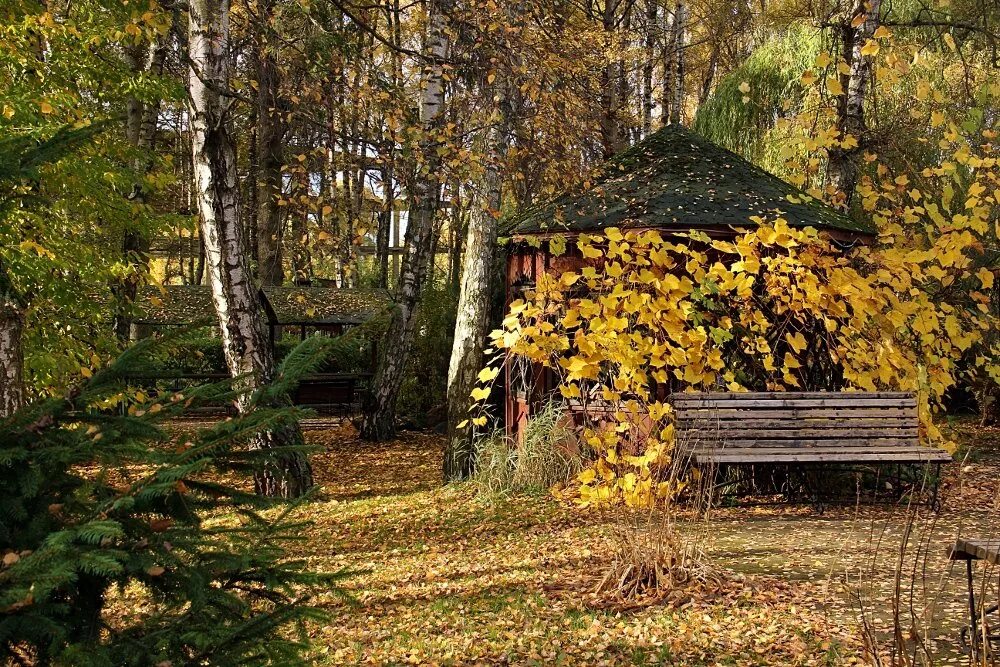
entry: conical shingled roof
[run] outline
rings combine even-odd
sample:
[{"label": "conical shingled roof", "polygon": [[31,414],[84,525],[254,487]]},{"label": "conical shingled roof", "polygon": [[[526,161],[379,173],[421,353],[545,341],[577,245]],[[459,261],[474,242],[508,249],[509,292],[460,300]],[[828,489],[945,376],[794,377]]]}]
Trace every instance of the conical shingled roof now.
[{"label": "conical shingled roof", "polygon": [[545,205],[530,209],[514,220],[512,226],[514,235],[562,231],[589,232],[609,227],[703,229],[752,225],[751,215],[772,219],[781,215],[791,226],[810,226],[855,234],[874,234],[873,229],[846,216],[806,195],[800,190],[733,153],[680,126],[670,124],[609,161],[592,187],[581,194],[565,194]]}]

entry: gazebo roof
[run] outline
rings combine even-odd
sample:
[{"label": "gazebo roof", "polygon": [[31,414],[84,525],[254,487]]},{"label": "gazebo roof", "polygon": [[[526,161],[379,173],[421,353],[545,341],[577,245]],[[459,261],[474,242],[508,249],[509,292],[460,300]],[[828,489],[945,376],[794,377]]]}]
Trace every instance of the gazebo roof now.
[{"label": "gazebo roof", "polygon": [[[286,287],[265,287],[261,289],[263,309],[270,325],[347,325],[360,324],[370,319],[392,302],[389,293],[381,289],[348,289],[307,286],[290,286]],[[210,290],[207,286],[167,285],[163,286],[145,286],[141,290],[136,301],[139,312],[134,319],[136,324],[159,325],[183,325],[213,320],[215,316]]]},{"label": "gazebo roof", "polygon": [[529,209],[511,222],[514,236],[564,231],[577,232],[598,231],[607,227],[701,229],[751,225],[750,216],[769,218],[781,216],[792,226],[808,226],[853,234],[874,234],[873,229],[834,210],[734,153],[678,126],[668,125],[609,161],[591,188],[582,193],[567,193],[544,205]]}]

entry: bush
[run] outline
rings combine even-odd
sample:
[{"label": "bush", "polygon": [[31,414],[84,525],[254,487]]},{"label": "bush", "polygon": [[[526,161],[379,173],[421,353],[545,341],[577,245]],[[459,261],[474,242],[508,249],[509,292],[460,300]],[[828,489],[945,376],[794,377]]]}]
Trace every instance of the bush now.
[{"label": "bush", "polygon": [[[258,393],[259,407],[244,417],[221,421],[171,442],[161,423],[200,403],[232,399],[230,383],[204,386],[134,406],[125,415],[106,409],[124,389],[126,376],[147,360],[152,343],[141,343],[63,398],[33,404],[0,424],[0,652],[6,662],[69,665],[295,664],[304,662],[305,635],[292,636],[286,630],[320,614],[303,602],[312,590],[332,587],[340,575],[310,573],[304,561],[288,557],[290,543],[302,539],[303,523],[291,520],[292,505],[274,515],[258,513],[274,503],[216,482],[221,472],[248,476],[266,457],[285,453],[272,450],[249,451],[243,445],[261,428],[279,428],[298,418],[296,411],[263,407],[316,364],[322,345],[306,344],[291,354],[282,369],[282,384]],[[111,595],[126,597],[135,614],[108,616],[105,608]]]},{"label": "bush", "polygon": [[500,431],[482,437],[474,442],[476,469],[471,480],[478,492],[489,497],[515,492],[539,492],[569,481],[580,471],[581,457],[576,449],[575,433],[565,422],[565,411],[556,403],[551,403],[530,418],[524,430],[522,443],[515,443]]},{"label": "bush", "polygon": [[397,417],[405,426],[419,428],[434,427],[447,419],[447,377],[453,341],[457,307],[457,294],[449,285],[429,284],[422,294],[416,317],[414,339],[398,398]]},{"label": "bush", "polygon": [[[139,374],[150,376],[177,374],[228,374],[220,337],[196,329],[179,336],[171,337],[169,344],[161,346],[150,357],[150,362]],[[346,335],[337,337],[319,336],[329,339],[329,354],[317,368],[317,372],[360,372],[371,371],[370,340],[362,335]],[[299,336],[284,336],[275,342],[275,360],[280,364],[300,343]]]}]

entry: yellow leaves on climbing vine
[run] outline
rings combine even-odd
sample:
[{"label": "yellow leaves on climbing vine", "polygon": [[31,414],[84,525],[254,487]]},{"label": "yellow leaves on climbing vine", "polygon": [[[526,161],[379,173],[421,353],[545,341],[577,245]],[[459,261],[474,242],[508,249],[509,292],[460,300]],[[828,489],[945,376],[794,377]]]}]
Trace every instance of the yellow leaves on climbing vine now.
[{"label": "yellow leaves on climbing vine", "polygon": [[[723,241],[694,233],[657,234],[612,229],[606,237],[583,235],[577,245],[579,266],[559,276],[543,277],[513,305],[493,340],[514,368],[521,361],[545,367],[554,399],[586,403],[585,426],[581,444],[595,454],[594,462],[561,494],[585,505],[618,503],[637,508],[680,491],[684,480],[663,487],[657,477],[672,457],[674,441],[671,412],[661,393],[666,384],[699,391],[819,389],[836,375],[847,389],[918,392],[923,431],[931,443],[941,444],[931,410],[956,382],[960,360],[989,330],[988,311],[959,308],[932,297],[943,285],[966,284],[990,290],[996,275],[990,268],[970,268],[980,245],[975,234],[942,216],[941,233],[919,244],[913,234],[892,235],[881,245],[858,244],[844,249],[812,228],[794,228],[783,220],[754,219],[757,225]],[[892,183],[892,189],[873,196],[907,196],[904,183]],[[1000,370],[996,360],[984,351],[981,367]],[[967,292],[983,307],[986,294]],[[982,198],[989,190],[976,188],[971,195]]]}]

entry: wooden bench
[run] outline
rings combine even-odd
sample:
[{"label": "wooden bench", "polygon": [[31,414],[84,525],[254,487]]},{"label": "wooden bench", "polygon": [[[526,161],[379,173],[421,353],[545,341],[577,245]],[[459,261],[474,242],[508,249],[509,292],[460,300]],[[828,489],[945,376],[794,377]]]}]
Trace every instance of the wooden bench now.
[{"label": "wooden bench", "polygon": [[939,464],[953,460],[947,451],[920,445],[918,434],[919,427],[916,397],[909,393],[817,392],[769,392],[765,393],[677,393],[670,398],[675,412],[678,447],[701,466],[773,464],[796,465],[819,464]]},{"label": "wooden bench", "polygon": [[969,625],[961,627],[959,641],[963,650],[973,656],[976,664],[981,664],[983,656],[992,652],[992,646],[1000,641],[1000,635],[994,634],[988,625],[984,628],[981,624],[987,622],[991,616],[997,614],[1000,605],[980,606],[976,599],[973,561],[981,560],[993,566],[1000,566],[1000,539],[975,539],[959,538],[948,550],[949,560],[966,562],[966,572],[969,618]]}]

